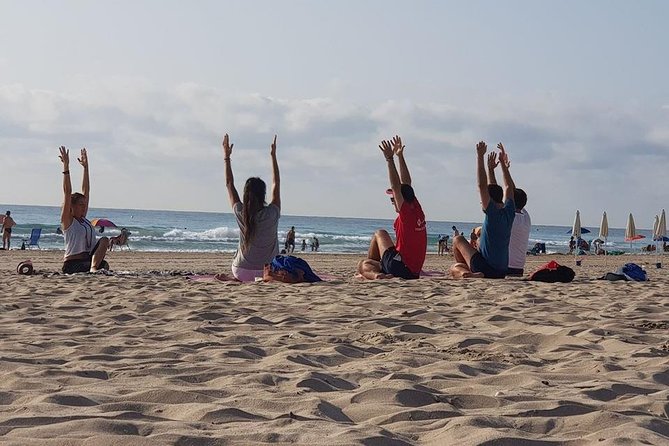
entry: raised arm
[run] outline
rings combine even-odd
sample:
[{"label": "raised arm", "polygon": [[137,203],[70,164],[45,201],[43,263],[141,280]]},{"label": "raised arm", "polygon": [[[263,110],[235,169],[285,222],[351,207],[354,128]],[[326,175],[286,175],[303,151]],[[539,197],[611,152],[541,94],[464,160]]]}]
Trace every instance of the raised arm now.
[{"label": "raised arm", "polygon": [[388,169],[390,186],[393,192],[396,209],[399,213],[403,203],[403,197],[401,193],[401,184],[400,179],[393,157],[393,148],[390,141],[383,140],[379,146],[386,160]]},{"label": "raised arm", "polygon": [[222,142],[224,156],[225,168],[225,173],[226,187],[228,192],[230,204],[233,209],[236,204],[241,202],[237,191],[234,185],[234,179],[231,164],[231,159],[232,149],[234,145],[229,143],[229,136],[227,133],[224,135],[223,144]]},{"label": "raised arm", "polygon": [[272,199],[271,203],[281,208],[280,187],[280,176],[277,158],[276,155],[276,142],[277,136],[275,135],[272,143],[270,149],[270,153],[272,165],[273,178],[272,179]]},{"label": "raised arm", "polygon": [[482,209],[485,211],[487,209],[490,199],[486,174],[485,162],[484,157],[487,150],[487,146],[485,142],[481,141],[476,145],[477,155],[477,181],[481,202]]},{"label": "raised arm", "polygon": [[499,161],[497,161],[497,156],[495,152],[488,153],[487,162],[488,184],[497,184],[494,169],[499,165]]},{"label": "raised arm", "polygon": [[71,205],[71,198],[72,190],[69,167],[69,151],[62,145],[59,149],[60,153],[59,157],[62,163],[63,185],[63,203],[61,211],[61,221],[62,229],[65,230],[72,224]]},{"label": "raised arm", "polygon": [[504,185],[504,199],[505,203],[508,199],[514,200],[515,186],[509,170],[510,166],[510,161],[507,153],[506,152],[501,142],[497,146],[500,151],[500,163],[503,175]]},{"label": "raised arm", "polygon": [[406,184],[411,185],[411,177],[403,155],[404,148],[405,148],[400,137],[396,135],[392,141],[394,154],[397,156],[399,163],[399,172],[401,184]]},{"label": "raised arm", "polygon": [[83,215],[86,216],[88,210],[90,199],[90,188],[89,171],[89,167],[86,148],[82,148],[80,158],[78,158],[78,162],[83,166],[82,192],[85,197],[85,207]]}]

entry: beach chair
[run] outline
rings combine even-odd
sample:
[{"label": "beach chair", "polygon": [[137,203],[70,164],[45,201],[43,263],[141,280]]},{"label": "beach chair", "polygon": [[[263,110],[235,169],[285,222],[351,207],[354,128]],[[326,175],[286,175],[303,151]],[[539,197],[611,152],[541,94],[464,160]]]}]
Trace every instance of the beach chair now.
[{"label": "beach chair", "polygon": [[41,228],[34,228],[31,230],[31,234],[29,239],[23,239],[22,247],[24,247],[27,249],[32,249],[32,247],[37,247],[37,249],[41,249],[38,244],[41,234]]},{"label": "beach chair", "polygon": [[128,250],[130,250],[128,243],[129,237],[132,233],[125,228],[121,228],[121,232],[118,236],[112,237],[110,239],[109,247],[109,251],[113,251],[114,247],[117,246],[121,249],[124,247]]}]

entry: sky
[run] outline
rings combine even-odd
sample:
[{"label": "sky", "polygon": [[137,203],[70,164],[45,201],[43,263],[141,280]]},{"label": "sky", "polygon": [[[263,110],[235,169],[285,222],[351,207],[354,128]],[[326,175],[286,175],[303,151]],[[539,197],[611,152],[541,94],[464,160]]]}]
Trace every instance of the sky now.
[{"label": "sky", "polygon": [[58,205],[62,202],[62,166],[58,158],[59,145],[69,147],[74,190],[80,187],[82,173],[74,157],[83,146],[89,151],[92,207],[229,212],[221,140],[226,131],[234,144],[232,163],[239,191],[249,175],[271,180],[269,144],[277,133],[283,214],[378,218],[395,218],[387,197],[388,177],[385,161],[378,147],[380,141],[401,134],[414,187],[428,220],[479,222],[483,219],[476,184],[476,142],[486,140],[491,151],[501,140],[509,153],[513,180],[528,193],[528,209],[535,224],[571,225],[577,208],[584,226],[598,226],[603,211],[607,211],[610,226],[623,228],[631,211],[639,228],[649,228],[661,208],[669,208],[667,173],[669,166],[669,66],[667,56],[669,1],[566,0],[374,1],[359,0],[315,1],[190,1],[0,0],[0,203]]}]

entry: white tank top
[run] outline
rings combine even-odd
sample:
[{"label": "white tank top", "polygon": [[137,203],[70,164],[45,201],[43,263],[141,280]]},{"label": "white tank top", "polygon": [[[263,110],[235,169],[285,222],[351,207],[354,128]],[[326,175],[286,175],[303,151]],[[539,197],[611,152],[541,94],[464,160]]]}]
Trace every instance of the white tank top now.
[{"label": "white tank top", "polygon": [[74,255],[84,253],[90,253],[95,245],[96,241],[96,237],[94,229],[90,222],[84,218],[80,221],[75,218],[67,229],[63,231],[65,243],[65,253],[64,258]]}]

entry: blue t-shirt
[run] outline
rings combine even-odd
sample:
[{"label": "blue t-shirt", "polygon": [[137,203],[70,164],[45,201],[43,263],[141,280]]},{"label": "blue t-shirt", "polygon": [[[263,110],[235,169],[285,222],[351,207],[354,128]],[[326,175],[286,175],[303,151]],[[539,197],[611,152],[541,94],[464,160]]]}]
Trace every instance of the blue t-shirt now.
[{"label": "blue t-shirt", "polygon": [[479,242],[479,251],[488,264],[495,269],[501,271],[506,271],[508,267],[508,254],[511,231],[515,215],[515,205],[513,199],[507,199],[502,208],[498,208],[493,200],[490,200],[487,208],[485,211],[485,218],[483,223],[481,236]]}]

